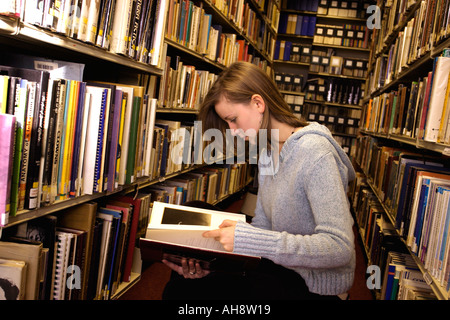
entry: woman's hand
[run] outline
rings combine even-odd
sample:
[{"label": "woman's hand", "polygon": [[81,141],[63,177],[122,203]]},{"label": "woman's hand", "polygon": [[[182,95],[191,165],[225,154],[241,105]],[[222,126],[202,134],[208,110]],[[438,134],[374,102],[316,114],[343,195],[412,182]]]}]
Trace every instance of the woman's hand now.
[{"label": "woman's hand", "polygon": [[204,232],[202,237],[210,238],[214,238],[215,240],[220,242],[226,251],[232,252],[234,248],[234,237],[235,227],[237,222],[232,220],[224,220],[218,229]]},{"label": "woman's hand", "polygon": [[[180,275],[187,279],[196,279],[204,277],[210,273],[210,271],[202,269],[199,262],[194,259],[182,258],[181,261],[181,265],[170,261],[167,259],[163,259],[162,262]],[[218,229],[204,232],[202,237],[209,238],[213,238],[221,243],[226,251],[232,252],[234,247],[234,232],[236,224],[236,221],[228,220],[224,220]]]},{"label": "woman's hand", "polygon": [[182,258],[181,261],[181,266],[166,259],[163,259],[162,262],[180,275],[187,279],[195,279],[202,278],[208,275],[211,271],[202,269],[199,262],[194,259]]}]

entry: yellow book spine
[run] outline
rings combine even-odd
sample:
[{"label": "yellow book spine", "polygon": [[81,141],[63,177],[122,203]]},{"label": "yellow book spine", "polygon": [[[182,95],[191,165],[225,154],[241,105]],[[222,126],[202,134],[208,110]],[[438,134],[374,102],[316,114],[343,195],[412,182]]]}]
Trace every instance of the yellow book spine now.
[{"label": "yellow book spine", "polygon": [[448,104],[449,97],[450,93],[450,74],[449,74],[445,96],[445,100],[444,101],[442,114],[441,118],[439,131],[437,139],[437,142],[443,142],[444,138],[445,135],[444,135],[446,128],[448,120],[447,120],[449,115]]},{"label": "yellow book spine", "polygon": [[[119,131],[119,135],[118,142],[121,147],[122,145],[123,139],[123,135],[125,119],[125,113],[127,101],[127,98],[123,97],[122,100],[121,115]],[[122,156],[123,156],[121,153],[120,157],[117,158],[116,163],[116,167],[115,182],[118,182],[119,174],[120,162]]]},{"label": "yellow book spine", "polygon": [[71,141],[72,126],[73,118],[73,109],[74,107],[73,98],[75,90],[75,81],[71,81],[69,91],[70,89],[69,96],[67,103],[67,116],[65,124],[66,130],[64,137],[64,145],[62,161],[63,161],[60,182],[59,199],[65,199],[67,194],[67,174],[69,163],[69,153]]}]

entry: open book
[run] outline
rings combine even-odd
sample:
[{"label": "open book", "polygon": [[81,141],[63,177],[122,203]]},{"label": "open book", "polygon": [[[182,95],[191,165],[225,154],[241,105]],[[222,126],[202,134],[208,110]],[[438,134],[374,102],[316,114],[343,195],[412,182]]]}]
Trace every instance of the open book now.
[{"label": "open book", "polygon": [[225,251],[221,244],[217,241],[211,238],[204,238],[202,235],[205,231],[217,229],[224,219],[237,220],[245,221],[245,215],[192,207],[164,203],[154,201],[150,220],[145,237],[140,239],[140,245],[142,260],[160,261],[164,259],[180,264],[180,259],[184,257],[197,260],[203,268],[213,271],[236,272],[244,271],[255,267],[260,262],[260,257],[236,254]]}]

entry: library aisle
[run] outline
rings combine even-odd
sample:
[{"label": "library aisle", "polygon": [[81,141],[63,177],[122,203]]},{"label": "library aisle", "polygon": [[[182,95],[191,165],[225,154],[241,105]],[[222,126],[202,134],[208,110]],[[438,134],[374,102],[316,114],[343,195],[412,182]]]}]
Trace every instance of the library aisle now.
[{"label": "library aisle", "polygon": [[[119,300],[161,300],[162,293],[166,284],[170,277],[170,269],[162,263],[154,263],[143,268],[140,281],[119,298]],[[349,292],[349,300],[374,300],[373,293],[366,287],[366,272],[367,266],[363,251],[360,242],[360,238],[356,232],[356,227],[354,227],[355,235],[356,265],[354,285]],[[230,212],[239,212],[243,202],[243,198],[232,203],[226,210]]]}]

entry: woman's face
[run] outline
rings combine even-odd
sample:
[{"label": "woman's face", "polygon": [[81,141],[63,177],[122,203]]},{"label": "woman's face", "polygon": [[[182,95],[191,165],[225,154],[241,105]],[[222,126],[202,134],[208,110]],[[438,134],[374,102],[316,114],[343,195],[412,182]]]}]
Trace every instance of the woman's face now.
[{"label": "woman's face", "polygon": [[247,140],[251,137],[256,137],[256,134],[260,128],[262,118],[264,109],[263,104],[265,104],[257,99],[252,99],[249,104],[237,103],[233,103],[222,97],[215,107],[216,112],[222,120],[226,121],[231,130],[231,134],[235,136],[237,135]]}]

